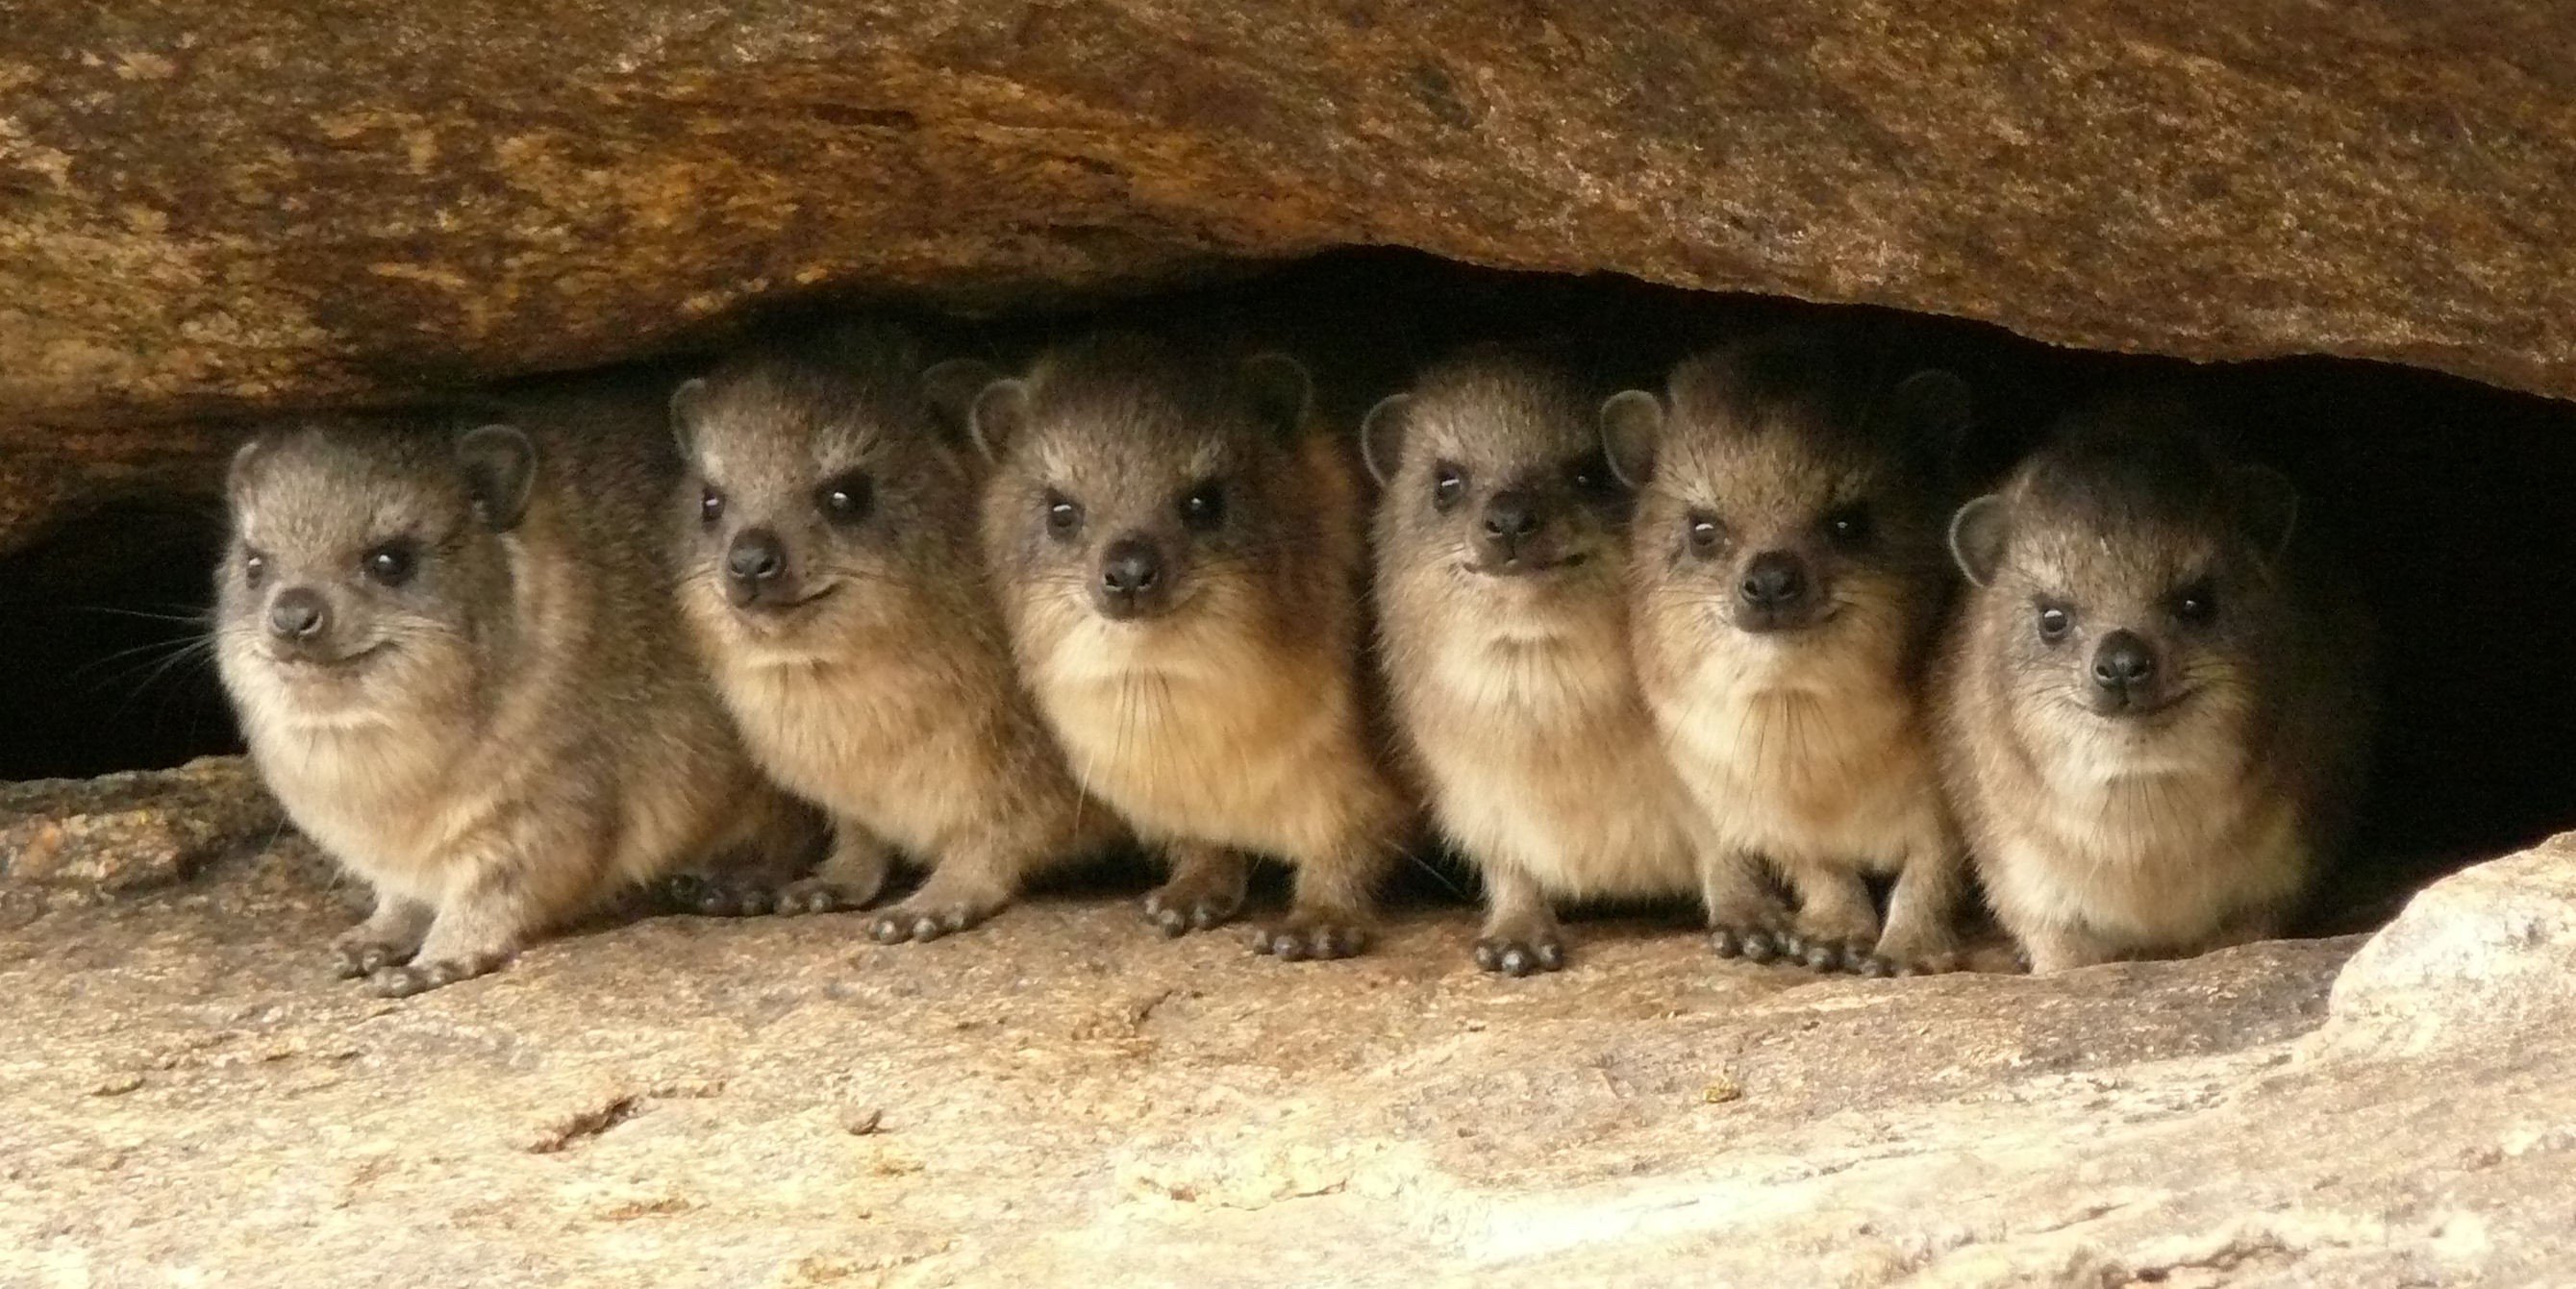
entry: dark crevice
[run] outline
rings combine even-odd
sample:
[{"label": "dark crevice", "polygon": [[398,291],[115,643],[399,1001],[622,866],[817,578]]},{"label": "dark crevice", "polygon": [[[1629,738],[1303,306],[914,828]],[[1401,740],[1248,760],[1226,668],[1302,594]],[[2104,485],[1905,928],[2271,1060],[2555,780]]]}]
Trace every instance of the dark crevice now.
[{"label": "dark crevice", "polygon": [[[1622,279],[1473,270],[1404,251],[1344,251],[1205,289],[949,330],[946,338],[1010,363],[1047,339],[1105,323],[1181,323],[1193,332],[1291,348],[1313,360],[1330,412],[1351,419],[1421,363],[1475,339],[1550,338],[1612,381],[1645,384],[1693,344],[1769,318],[1823,311],[1883,330],[1892,345],[1959,369],[1977,390],[1983,414],[1970,465],[2000,471],[2062,406],[2102,389],[2158,380],[2186,383],[2241,421],[2250,450],[2298,479],[2313,523],[2334,535],[2382,624],[2385,724],[2360,847],[2341,884],[2341,908],[2382,912],[2391,896],[2446,870],[2576,825],[2576,778],[2561,767],[2568,734],[2576,728],[2576,692],[2556,672],[2576,651],[2576,539],[2560,498],[2576,483],[2576,407],[2411,370],[2321,357],[2221,366],[2050,349],[1991,328],[1877,310],[1818,311],[1786,301],[1683,292]],[[221,525],[208,504],[128,506],[77,522],[0,564],[0,713],[0,780],[79,774],[174,763],[237,744],[210,666],[182,650],[197,637]]]}]

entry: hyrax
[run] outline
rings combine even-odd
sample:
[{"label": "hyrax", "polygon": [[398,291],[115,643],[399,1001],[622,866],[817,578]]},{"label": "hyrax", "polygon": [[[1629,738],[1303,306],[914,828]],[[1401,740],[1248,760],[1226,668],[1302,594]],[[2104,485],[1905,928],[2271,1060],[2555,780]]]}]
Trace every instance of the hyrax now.
[{"label": "hyrax", "polygon": [[218,574],[217,660],[255,761],[291,819],[376,891],[375,914],[336,943],[341,971],[389,995],[409,994],[493,971],[533,936],[684,862],[748,845],[769,862],[792,863],[811,826],[787,800],[763,787],[680,634],[656,529],[676,476],[655,399],[568,395],[523,406],[512,420],[453,434],[426,415],[336,419],[272,428],[242,447],[229,474],[231,546]]},{"label": "hyrax", "polygon": [[2303,578],[2291,556],[2297,496],[2281,475],[2225,458],[2175,404],[2124,403],[2083,416],[2015,473],[2001,492],[1971,501],[1953,519],[1950,544],[1973,587],[1944,647],[1936,684],[1941,762],[1992,906],[2039,972],[2140,955],[2190,953],[2276,934],[2339,839],[2366,754],[2369,698],[2364,627],[2356,611]]},{"label": "hyrax", "polygon": [[1010,901],[1033,872],[1111,841],[1116,821],[1082,796],[1016,675],[1006,635],[987,588],[974,516],[976,482],[963,422],[968,403],[993,373],[965,359],[924,371],[912,342],[894,329],[858,327],[801,348],[747,354],[677,388],[670,412],[689,472],[677,517],[682,613],[757,763],[782,785],[831,813],[837,840],[821,872],[779,893],[785,912],[861,906],[880,893],[896,849],[931,866],[926,885],[870,922],[878,941],[925,940],[981,922]]},{"label": "hyrax", "polygon": [[1481,349],[1426,370],[1412,389],[1378,403],[1363,425],[1367,462],[1384,487],[1376,514],[1377,592],[1383,660],[1398,725],[1443,831],[1481,871],[1490,908],[1475,954],[1481,967],[1514,975],[1562,967],[1564,950],[1551,899],[1702,897],[1716,936],[1765,954],[1782,912],[1751,864],[1711,846],[1697,810],[1661,750],[1631,662],[1623,575],[1630,496],[1605,461],[1591,403],[1568,374],[1528,357]]},{"label": "hyrax", "polygon": [[1295,898],[1286,920],[1257,934],[1256,947],[1287,959],[1344,957],[1364,947],[1377,888],[1410,827],[1409,807],[1389,781],[1367,729],[1360,686],[1362,538],[1356,475],[1339,443],[1309,426],[1310,381],[1301,365],[1277,354],[1228,365],[1143,336],[1109,335],[1059,348],[1042,357],[1026,377],[995,382],[974,403],[974,431],[994,466],[983,513],[985,547],[1023,676],[1085,788],[1119,812],[1143,840],[1169,853],[1171,878],[1147,898],[1147,914],[1171,934],[1228,920],[1244,899],[1247,852],[1283,857],[1295,865]]},{"label": "hyrax", "polygon": [[[1790,950],[1817,968],[1844,966],[1871,974],[1954,966],[1953,924],[1967,864],[1940,789],[1920,694],[1923,666],[1952,579],[1944,543],[1948,446],[1967,418],[1965,386],[1944,371],[1921,371],[1889,386],[1876,358],[1823,332],[1791,331],[1737,343],[1683,362],[1669,376],[1666,398],[1630,390],[1604,404],[1601,424],[1613,467],[1641,490],[1629,574],[1639,679],[1669,754],[1722,846],[1774,868],[1798,899]],[[1884,934],[1864,875],[1895,876]]]}]

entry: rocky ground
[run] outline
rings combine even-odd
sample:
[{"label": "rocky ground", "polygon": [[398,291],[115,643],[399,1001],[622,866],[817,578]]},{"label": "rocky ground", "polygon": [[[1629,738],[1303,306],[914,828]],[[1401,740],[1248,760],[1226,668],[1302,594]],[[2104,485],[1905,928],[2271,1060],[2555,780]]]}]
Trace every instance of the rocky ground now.
[{"label": "rocky ground", "polygon": [[22,870],[0,889],[0,1284],[1532,1284],[2517,1284],[2576,1277],[2569,1207],[2576,1108],[2565,1075],[2576,1052],[2576,844],[2552,845],[2442,882],[2375,938],[2263,945],[2187,963],[2100,968],[2045,981],[1990,975],[1871,982],[1711,961],[1691,937],[1641,922],[1586,923],[1578,963],[1560,977],[1506,982],[1474,971],[1461,910],[1417,908],[1370,958],[1292,966],[1249,956],[1232,937],[1153,938],[1116,894],[1078,891],[1036,899],[981,932],[922,947],[867,944],[850,917],[740,922],[657,918],[543,945],[503,975],[392,1004],[327,978],[321,945],[350,913],[316,856],[271,824],[168,867],[184,881],[116,899]]}]

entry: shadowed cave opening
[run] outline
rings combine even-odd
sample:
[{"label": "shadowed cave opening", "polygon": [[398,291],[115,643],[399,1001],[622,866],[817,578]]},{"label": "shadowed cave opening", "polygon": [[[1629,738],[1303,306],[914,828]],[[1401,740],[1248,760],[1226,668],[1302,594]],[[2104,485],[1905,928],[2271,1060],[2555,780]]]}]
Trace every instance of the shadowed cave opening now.
[{"label": "shadowed cave opening", "polygon": [[[2383,919],[2400,893],[2459,866],[2576,826],[2576,779],[2561,768],[2565,735],[2576,726],[2576,691],[2556,671],[2576,647],[2576,525],[2565,521],[2559,499],[2576,475],[2576,406],[2389,365],[2318,357],[2217,365],[2049,348],[1988,326],[1884,311],[1660,288],[1623,278],[1479,270],[1400,250],[1350,250],[1253,272],[1221,285],[1040,316],[931,323],[941,342],[1010,364],[1049,338],[1097,325],[1170,324],[1290,349],[1313,365],[1325,411],[1346,425],[1423,363],[1473,340],[1548,338],[1612,382],[1653,386],[1675,358],[1732,330],[1788,316],[1821,316],[1881,330],[1892,347],[1959,371],[1975,390],[1980,414],[1965,466],[1981,481],[2006,467],[2060,409],[2097,391],[2178,381],[2235,416],[2250,454],[2288,472],[2361,585],[2382,630],[2382,725],[2357,848],[2330,884],[2318,930],[2348,930]],[[0,562],[0,713],[0,780],[79,776],[172,764],[239,745],[201,641],[212,565],[223,539],[214,479],[201,494],[132,501],[74,519]],[[1451,899],[1425,877],[1423,895]]]}]

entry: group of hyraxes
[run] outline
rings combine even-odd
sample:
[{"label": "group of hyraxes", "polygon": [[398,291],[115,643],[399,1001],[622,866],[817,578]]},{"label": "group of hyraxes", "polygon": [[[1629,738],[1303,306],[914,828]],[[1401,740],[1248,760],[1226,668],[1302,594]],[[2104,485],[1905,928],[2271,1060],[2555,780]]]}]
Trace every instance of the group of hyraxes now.
[{"label": "group of hyraxes", "polygon": [[[2232,460],[2176,410],[2134,400],[2075,415],[1989,495],[1957,497],[1950,457],[1971,410],[1967,386],[1813,327],[1752,335],[1682,361],[1661,390],[1589,390],[1583,373],[1498,349],[1437,363],[1370,410],[1356,435],[1319,424],[1305,367],[1276,353],[1234,362],[1142,336],[1102,335],[1052,349],[1017,376],[966,359],[930,364],[899,330],[857,325],[814,345],[751,351],[671,390],[557,391],[461,421],[412,415],[301,421],[257,434],[231,466],[232,542],[218,577],[217,656],[255,760],[296,824],[375,889],[375,913],[335,945],[341,970],[397,995],[471,978],[619,891],[702,870],[784,912],[872,906],[900,861],[928,876],[863,924],[880,941],[930,939],[988,919],[1040,871],[1132,845],[1169,865],[1144,912],[1175,936],[1235,918],[1255,855],[1293,866],[1292,903],[1253,943],[1281,959],[1338,959],[1365,947],[1378,889],[1406,850],[1442,839],[1481,872],[1487,905],[1477,962],[1514,976],[1563,965],[1562,901],[1696,898],[1717,952],[1877,973],[1954,965],[1969,870],[2035,970],[2213,947],[2275,932],[2337,840],[2366,740],[2357,636],[2293,552],[2297,498],[2281,475]],[[1893,879],[1882,917],[1868,878]]]}]

